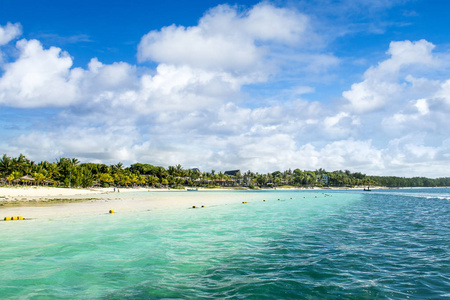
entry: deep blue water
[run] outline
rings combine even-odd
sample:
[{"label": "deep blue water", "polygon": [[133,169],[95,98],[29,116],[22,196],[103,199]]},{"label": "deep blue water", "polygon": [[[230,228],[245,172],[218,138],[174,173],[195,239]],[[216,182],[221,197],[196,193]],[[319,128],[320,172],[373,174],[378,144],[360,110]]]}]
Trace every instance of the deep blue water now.
[{"label": "deep blue water", "polygon": [[196,209],[180,208],[77,218],[40,219],[20,222],[0,222],[0,229],[2,244],[0,248],[0,294],[2,299],[278,299],[450,299],[450,189],[403,189],[365,192],[345,191],[310,191],[230,192],[248,202],[213,205]]}]

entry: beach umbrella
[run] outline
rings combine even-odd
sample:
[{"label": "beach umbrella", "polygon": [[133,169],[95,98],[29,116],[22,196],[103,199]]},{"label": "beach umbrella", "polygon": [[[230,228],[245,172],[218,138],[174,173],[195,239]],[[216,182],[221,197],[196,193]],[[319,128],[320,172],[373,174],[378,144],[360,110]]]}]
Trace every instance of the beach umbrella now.
[{"label": "beach umbrella", "polygon": [[45,180],[44,183],[45,184],[49,185],[50,184],[54,184],[54,181],[50,180]]},{"label": "beach umbrella", "polygon": [[32,177],[28,175],[24,175],[26,176],[20,177],[21,180],[26,181],[34,181],[36,180]]},{"label": "beach umbrella", "polygon": [[27,174],[27,175],[20,178],[20,180],[27,183],[28,185],[28,182],[35,181],[35,179]]}]

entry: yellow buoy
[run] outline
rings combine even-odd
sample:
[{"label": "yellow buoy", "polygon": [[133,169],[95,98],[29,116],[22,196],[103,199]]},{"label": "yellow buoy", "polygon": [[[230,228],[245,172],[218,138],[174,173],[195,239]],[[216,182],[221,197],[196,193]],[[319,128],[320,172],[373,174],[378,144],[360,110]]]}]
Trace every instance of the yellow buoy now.
[{"label": "yellow buoy", "polygon": [[23,220],[23,216],[18,216],[18,220]]},{"label": "yellow buoy", "polygon": [[264,198],[263,202],[267,201],[265,200]]},{"label": "yellow buoy", "polygon": [[196,206],[192,206],[192,208],[196,208]]},{"label": "yellow buoy", "polygon": [[279,201],[281,200],[279,199],[278,199]]},{"label": "yellow buoy", "polygon": [[5,217],[4,220],[6,221],[10,221],[11,219],[11,217]]},{"label": "yellow buoy", "polygon": [[203,205],[200,207],[204,208],[206,206]]},{"label": "yellow buoy", "polygon": [[18,217],[16,216],[14,216],[10,219],[14,220],[18,220]]},{"label": "yellow buoy", "polygon": [[114,210],[109,210],[109,213],[112,214],[114,213]]},{"label": "yellow buoy", "polygon": [[244,204],[245,204],[248,202],[246,201],[241,202]]}]

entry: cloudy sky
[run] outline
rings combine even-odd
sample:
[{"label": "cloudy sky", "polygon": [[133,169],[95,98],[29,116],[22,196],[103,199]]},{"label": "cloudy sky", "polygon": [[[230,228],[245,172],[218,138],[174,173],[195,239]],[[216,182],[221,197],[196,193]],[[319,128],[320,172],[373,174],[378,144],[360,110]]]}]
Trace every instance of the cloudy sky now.
[{"label": "cloudy sky", "polygon": [[450,10],[450,1],[426,0],[391,0],[243,1],[239,2],[205,1],[101,1],[71,0],[63,1],[1,0],[0,5],[0,153],[16,157],[21,153],[33,160],[55,161],[58,157],[77,157],[81,162],[123,163],[127,165],[137,162],[166,166],[180,164],[185,168],[222,171],[236,169],[269,172],[291,168],[359,171],[371,175],[423,176],[436,177],[450,176],[450,21],[447,15]]}]

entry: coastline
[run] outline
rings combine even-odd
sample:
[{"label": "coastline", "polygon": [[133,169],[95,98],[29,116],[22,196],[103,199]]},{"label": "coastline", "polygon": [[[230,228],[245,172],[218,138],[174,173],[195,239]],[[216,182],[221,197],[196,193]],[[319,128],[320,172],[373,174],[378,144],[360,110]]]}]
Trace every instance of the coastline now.
[{"label": "coastline", "polygon": [[[119,193],[142,192],[171,192],[188,191],[190,188],[180,189],[158,188],[144,188],[140,187],[136,188],[85,188],[66,188],[50,187],[30,186],[26,187],[20,186],[14,187],[0,187],[0,204],[11,203],[17,202],[18,203],[27,202],[31,200],[35,202],[47,202],[53,200],[80,200],[92,197],[94,198],[100,195],[111,194],[121,195]],[[323,188],[319,187],[305,188],[289,187],[252,189],[246,188],[199,188],[195,191],[264,191],[277,190],[281,191],[292,190],[306,191],[333,190],[363,190],[364,187],[359,187],[348,188],[344,187],[327,187]],[[407,187],[393,188],[374,186],[370,190],[389,189],[418,189],[421,187]],[[444,187],[429,187],[432,188],[446,188]]]},{"label": "coastline", "polygon": [[133,193],[156,191],[161,192],[167,192],[170,190],[164,189],[127,188],[119,189],[120,193],[112,188],[80,189],[74,188],[35,187],[0,187],[0,221],[3,221],[5,217],[20,216],[27,220],[60,217],[65,217],[108,213],[110,209],[118,211],[130,211],[148,209],[166,208],[172,206],[177,206],[178,203],[158,201],[157,197],[148,201],[137,200],[129,196]]},{"label": "coastline", "polygon": [[[0,187],[0,222],[6,217],[21,216],[26,220],[35,219],[49,219],[64,217],[106,214],[113,209],[116,213],[125,212],[135,212],[147,210],[187,209],[187,208],[236,203],[240,203],[240,196],[227,193],[214,193],[214,197],[210,192],[240,191],[257,192],[261,190],[247,190],[227,188],[215,189],[202,188],[193,192],[177,189],[121,188],[117,191],[112,188],[80,189],[74,188],[38,187]],[[279,189],[280,191],[295,190],[300,189]],[[312,191],[312,189],[303,189]]]},{"label": "coastline", "polygon": [[[119,192],[113,188],[84,189],[45,187],[0,187],[0,221],[5,217],[22,216],[26,219],[65,217],[108,213],[110,209],[120,212],[126,212],[161,209],[191,208],[195,206],[197,207],[235,203],[239,203],[240,197],[229,193],[216,193],[212,197],[210,192],[231,191],[240,191],[255,192],[267,190],[272,191],[306,191],[315,192],[337,190],[362,191],[362,187],[354,188],[309,188],[305,189],[293,188],[261,189],[254,189],[240,190],[230,188],[226,189],[205,189],[201,188],[196,192],[188,192],[187,190],[173,189],[127,188],[121,188]],[[143,192],[152,192],[143,197]],[[373,187],[373,189],[383,189],[380,187]]]},{"label": "coastline", "polygon": [[[37,200],[44,201],[47,199],[61,198],[60,199],[66,198],[68,199],[89,196],[89,195],[94,196],[103,194],[120,193],[140,192],[144,191],[159,192],[187,191],[191,188],[178,189],[162,188],[145,188],[141,187],[135,188],[63,188],[54,187],[28,186],[2,187],[0,185],[0,203],[6,202],[26,200]],[[308,190],[363,190],[365,186],[352,187],[354,188],[342,187],[316,187],[306,188],[290,187],[268,188],[259,188],[255,189],[226,187],[224,188],[197,188],[198,191],[251,191],[278,190],[282,191],[287,190],[299,190],[303,191]],[[387,189],[420,189],[424,187],[405,187],[393,188],[377,186],[371,186],[370,190]],[[428,187],[431,188],[447,188],[445,187]]]},{"label": "coastline", "polygon": [[[11,202],[21,202],[31,200],[41,201],[44,202],[53,199],[72,199],[85,198],[86,196],[90,196],[94,197],[98,195],[116,193],[114,194],[124,193],[148,191],[155,192],[164,192],[185,191],[189,188],[181,189],[155,188],[113,188],[88,188],[84,189],[80,188],[61,188],[55,187],[25,186],[18,186],[14,187],[0,187],[0,203]],[[359,190],[363,187],[353,188],[320,188],[316,187],[312,188],[293,188],[257,189],[233,188],[198,188],[198,191],[247,191],[270,190],[341,190]],[[373,189],[378,189],[381,187],[373,187]]]}]

